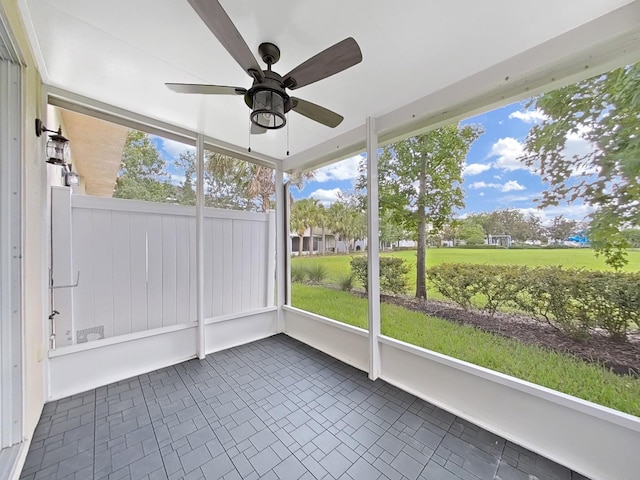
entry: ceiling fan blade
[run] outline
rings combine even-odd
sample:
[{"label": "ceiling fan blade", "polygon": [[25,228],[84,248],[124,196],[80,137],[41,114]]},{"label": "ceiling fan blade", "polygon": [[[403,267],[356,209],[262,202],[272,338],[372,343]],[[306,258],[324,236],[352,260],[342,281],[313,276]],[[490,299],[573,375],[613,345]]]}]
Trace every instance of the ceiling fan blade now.
[{"label": "ceiling fan blade", "polygon": [[253,54],[230,18],[217,0],[188,0],[192,7],[211,31],[234,59],[251,77],[262,80],[263,76],[263,72]]},{"label": "ceiling fan blade", "polygon": [[267,129],[256,125],[252,123],[251,126],[250,130],[250,134],[263,134],[267,132]]},{"label": "ceiling fan blade", "polygon": [[304,116],[329,127],[334,128],[340,124],[343,120],[342,116],[330,110],[310,102],[298,98],[292,97],[291,99],[293,103],[292,110]]},{"label": "ceiling fan blade", "polygon": [[338,73],[362,61],[362,54],[357,42],[350,37],[330,47],[304,62],[284,76],[284,83],[287,88],[294,89],[305,86]]},{"label": "ceiling fan blade", "polygon": [[241,87],[224,86],[204,84],[194,84],[172,83],[165,83],[166,86],[173,91],[178,93],[195,94],[208,94],[231,95],[243,95],[248,91]]}]

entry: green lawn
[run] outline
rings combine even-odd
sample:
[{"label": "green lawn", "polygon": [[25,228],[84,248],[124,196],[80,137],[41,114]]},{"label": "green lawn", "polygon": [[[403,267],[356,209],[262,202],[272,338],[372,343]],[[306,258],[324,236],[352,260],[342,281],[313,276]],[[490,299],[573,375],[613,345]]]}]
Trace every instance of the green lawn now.
[{"label": "green lawn", "polygon": [[[640,417],[640,380],[616,375],[601,367],[578,360],[571,357],[484,332],[468,326],[463,326],[391,305],[381,304],[382,334],[513,376]],[[292,284],[293,306],[363,328],[367,328],[367,300],[342,292],[318,286]],[[338,272],[339,261],[332,264]]]},{"label": "green lawn", "polygon": [[[501,265],[522,265],[535,266],[562,265],[566,267],[576,268],[581,267],[592,270],[613,270],[604,263],[603,257],[596,257],[591,249],[502,249],[490,250],[480,249],[431,248],[427,252],[427,267],[442,263],[481,263]],[[353,255],[337,255],[317,256],[292,257],[292,266],[300,265],[307,266],[319,263],[325,266],[328,272],[326,283],[336,283],[340,277],[349,274],[350,270],[349,262]],[[415,275],[416,253],[415,249],[381,254],[403,258],[411,265],[409,282],[410,290],[415,287]],[[623,271],[640,271],[640,250],[628,250],[628,256],[629,262]],[[442,299],[440,295],[432,289],[429,293],[434,299]]]}]

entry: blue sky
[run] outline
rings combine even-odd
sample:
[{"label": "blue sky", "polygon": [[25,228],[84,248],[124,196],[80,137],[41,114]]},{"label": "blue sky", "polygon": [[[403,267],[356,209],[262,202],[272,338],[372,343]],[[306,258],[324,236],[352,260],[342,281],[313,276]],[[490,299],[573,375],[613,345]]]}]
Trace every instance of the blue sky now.
[{"label": "blue sky", "polygon": [[[547,222],[555,216],[562,214],[567,218],[582,220],[591,212],[588,206],[580,204],[562,205],[539,210],[534,201],[545,188],[540,178],[517,159],[523,153],[523,143],[531,127],[544,118],[539,111],[526,110],[523,104],[519,102],[461,121],[463,125],[472,123],[481,124],[486,132],[472,145],[467,157],[463,185],[466,192],[466,207],[459,212],[459,217],[471,213],[487,212],[497,209],[512,208],[520,210],[525,214],[534,213]],[[357,173],[357,169],[361,156],[357,156],[317,170],[315,179],[307,184],[301,192],[293,191],[294,198],[312,197],[327,205],[335,199],[338,191],[352,190]],[[589,144],[578,135],[568,137],[566,156],[584,152],[589,148]]]}]

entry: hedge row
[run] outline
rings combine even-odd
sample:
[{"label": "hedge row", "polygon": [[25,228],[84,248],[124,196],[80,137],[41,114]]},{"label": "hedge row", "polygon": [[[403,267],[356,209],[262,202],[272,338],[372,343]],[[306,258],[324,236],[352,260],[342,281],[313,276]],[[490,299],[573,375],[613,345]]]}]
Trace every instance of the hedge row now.
[{"label": "hedge row", "polygon": [[617,340],[625,340],[630,328],[637,328],[640,324],[640,273],[600,272],[581,269],[565,269],[561,267],[536,267],[465,264],[445,264],[429,267],[427,274],[435,288],[445,297],[467,309],[473,307],[472,300],[478,298],[485,304],[481,307],[492,315],[500,308],[514,308],[525,312],[560,329],[575,338],[586,339],[595,328],[605,329],[611,337]]},{"label": "hedge row", "polygon": [[[408,277],[409,267],[404,259],[395,257],[379,257],[379,265],[380,291],[390,293],[401,294],[406,292],[408,285]],[[350,264],[352,273],[361,283],[367,292],[368,288],[368,280],[367,257],[359,256],[351,259]]]}]

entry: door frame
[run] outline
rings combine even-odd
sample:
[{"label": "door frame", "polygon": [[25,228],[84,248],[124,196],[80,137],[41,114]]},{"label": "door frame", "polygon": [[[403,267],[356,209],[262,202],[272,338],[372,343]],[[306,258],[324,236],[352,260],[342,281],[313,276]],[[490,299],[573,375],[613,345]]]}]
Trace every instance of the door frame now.
[{"label": "door frame", "polygon": [[0,104],[7,107],[0,110],[0,449],[21,443],[24,438],[24,414],[25,408],[23,366],[23,306],[22,302],[23,282],[22,262],[23,244],[22,196],[23,186],[22,162],[23,116],[22,94],[23,90],[23,62],[9,27],[5,13],[0,7]]}]

